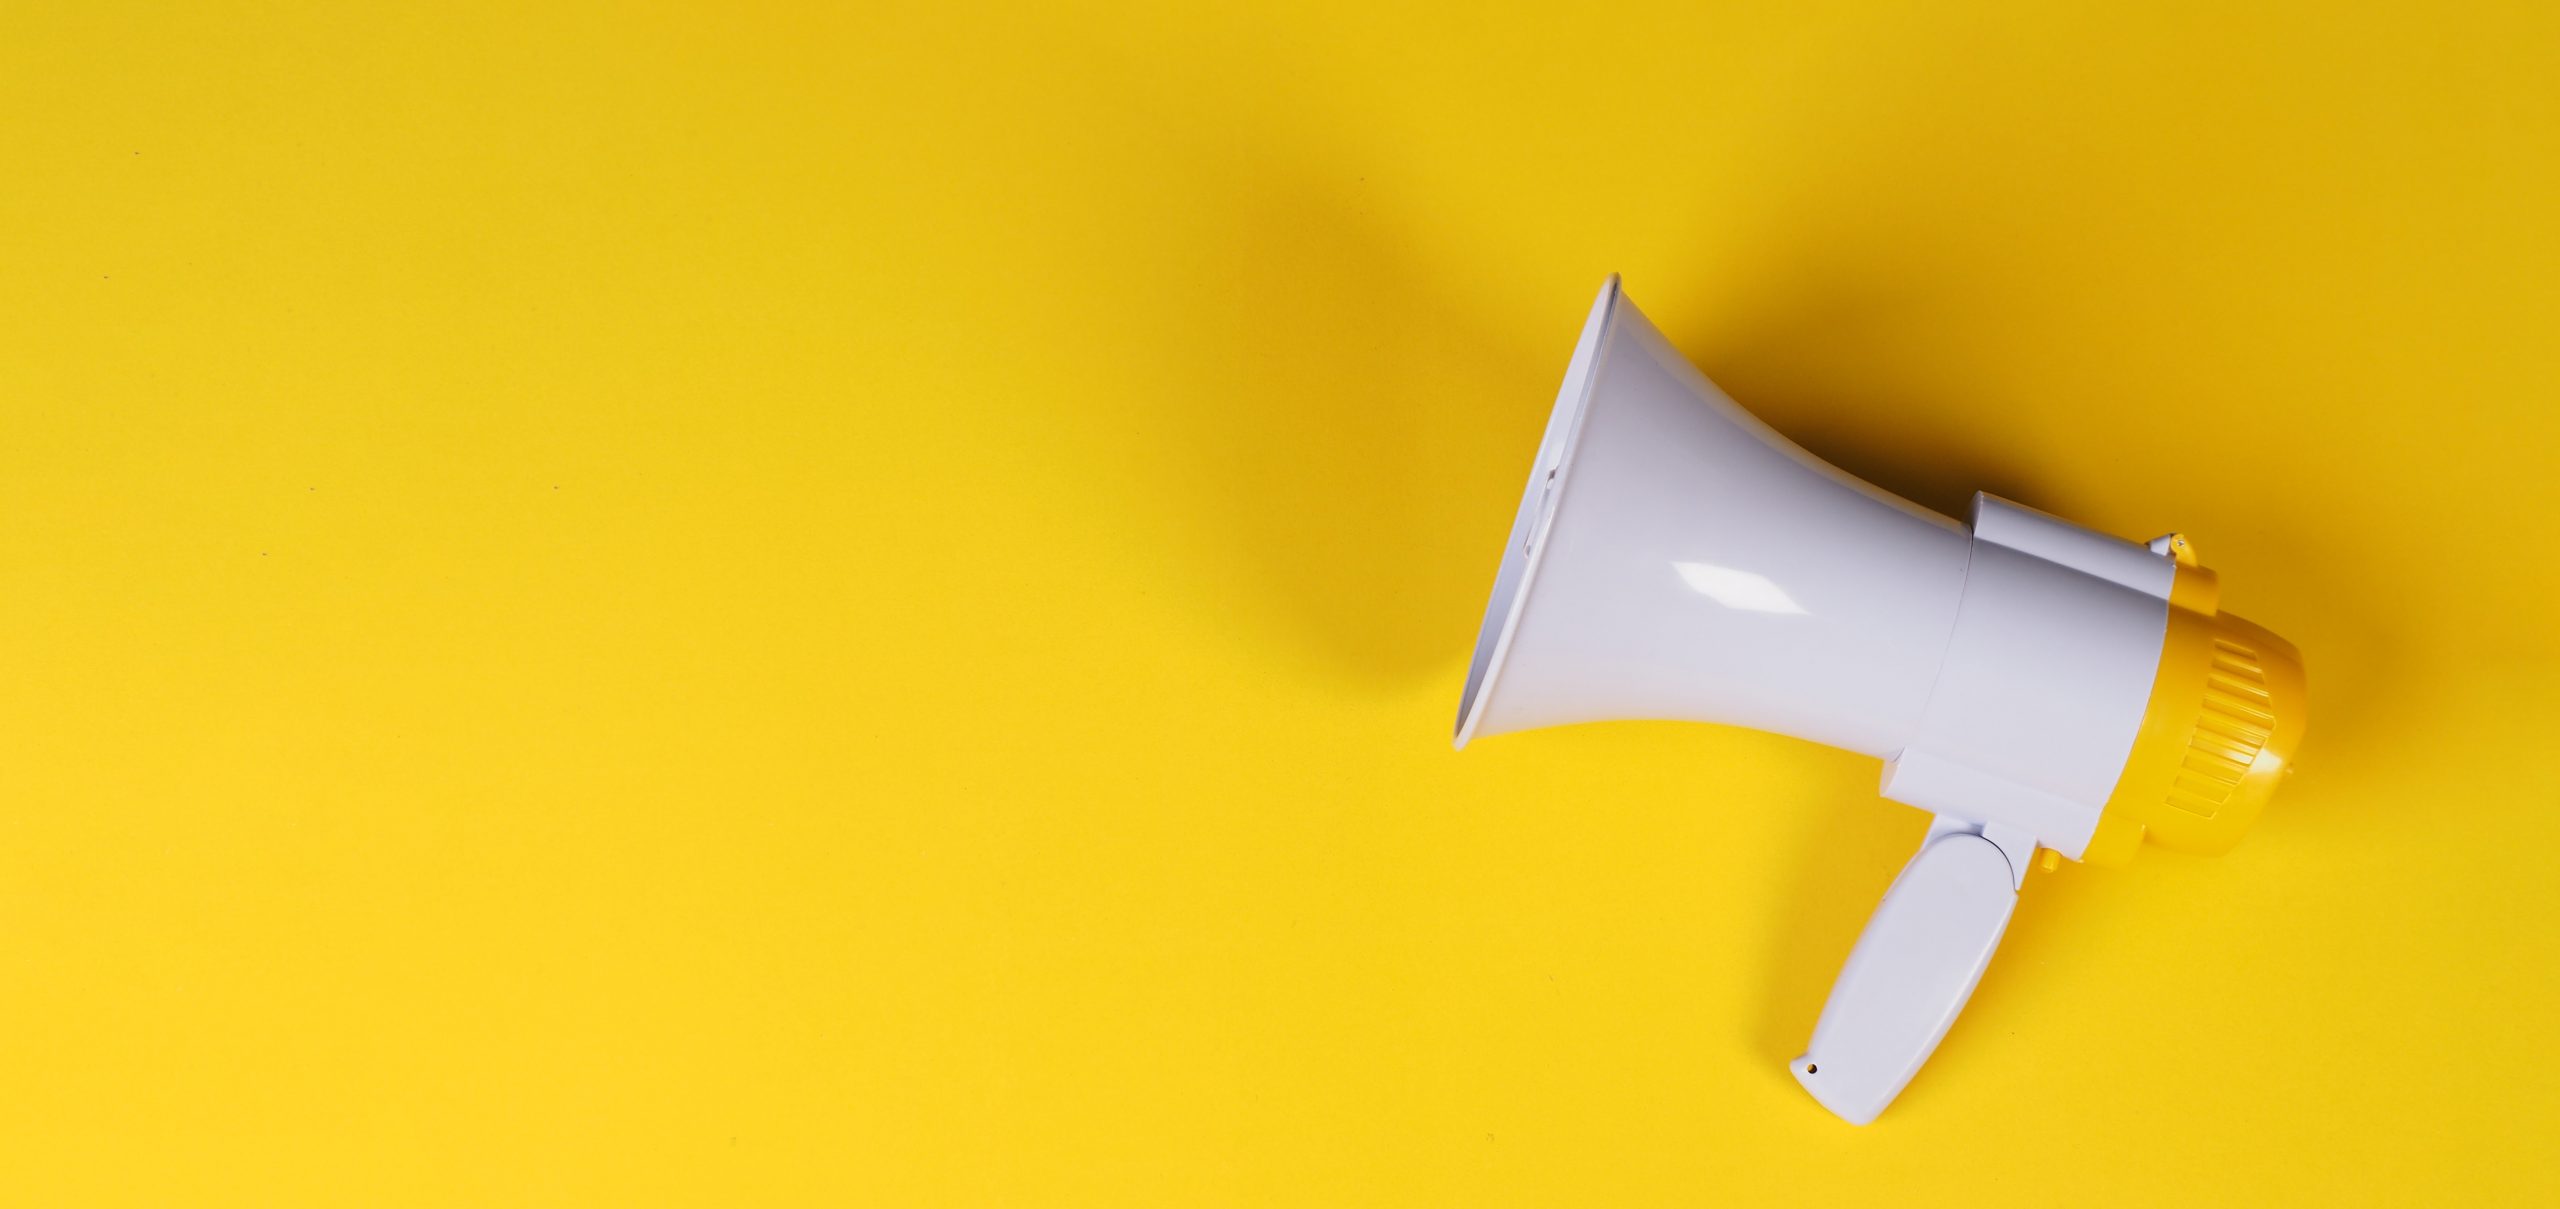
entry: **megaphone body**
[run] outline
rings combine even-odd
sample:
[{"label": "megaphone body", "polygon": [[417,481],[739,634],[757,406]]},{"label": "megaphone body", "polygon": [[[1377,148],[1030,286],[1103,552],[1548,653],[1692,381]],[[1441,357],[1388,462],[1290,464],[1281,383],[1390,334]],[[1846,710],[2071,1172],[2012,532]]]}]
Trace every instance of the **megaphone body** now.
[{"label": "megaphone body", "polygon": [[1965,526],[1829,467],[1741,409],[1694,369],[1624,297],[1612,276],[1587,318],[1517,512],[1468,672],[1455,741],[1545,726],[1620,719],[1671,719],[1748,726],[1860,752],[1883,760],[1882,796],[1930,812],[1934,823],[1848,957],[1794,1076],[1825,1108],[1858,1125],[1880,1114],[1936,1047],[1989,962],[2032,860],[2065,858],[2119,865],[2146,839],[2190,851],[2225,851],[2261,810],[2303,730],[2301,659],[2280,637],[2218,610],[2216,581],[2179,534],[2137,545],[1983,494]]}]

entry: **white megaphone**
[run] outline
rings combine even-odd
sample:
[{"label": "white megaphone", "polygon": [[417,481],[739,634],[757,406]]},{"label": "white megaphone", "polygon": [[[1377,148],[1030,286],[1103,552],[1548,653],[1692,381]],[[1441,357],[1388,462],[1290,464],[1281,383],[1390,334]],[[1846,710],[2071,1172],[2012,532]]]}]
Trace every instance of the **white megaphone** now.
[{"label": "white megaphone", "polygon": [[1466,679],[1455,741],[1537,727],[1618,719],[1676,719],[1756,727],[1867,754],[1883,760],[1882,795],[1932,813],[1934,822],[1851,951],[1793,1074],[1821,1105],[1856,1125],[1879,1115],[1932,1052],[1975,987],[2008,921],[2031,859],[2123,863],[2144,838],[2189,851],[2225,851],[2258,815],[2303,733],[2305,696],[2301,657],[2284,639],[2216,609],[2217,583],[2178,534],[2138,546],[1987,495],[1976,495],[1969,528],[1827,466],[1739,408],[1691,366],[1622,294],[1614,276],[1603,286],[1580,336],[1508,539]]}]

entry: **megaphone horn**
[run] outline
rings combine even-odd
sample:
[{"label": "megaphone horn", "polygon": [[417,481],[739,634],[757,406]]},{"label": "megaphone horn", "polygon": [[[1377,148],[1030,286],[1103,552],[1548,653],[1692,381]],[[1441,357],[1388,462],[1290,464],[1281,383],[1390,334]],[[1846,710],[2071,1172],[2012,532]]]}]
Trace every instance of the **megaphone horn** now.
[{"label": "megaphone horn", "polygon": [[2138,546],[1983,493],[1964,526],[1826,465],[1737,406],[1687,362],[1623,295],[1613,275],[1590,309],[1516,513],[1465,681],[1454,741],[1546,726],[1620,719],[1675,719],[1761,728],[1863,753],[1883,761],[1882,796],[1932,813],[1932,826],[1851,951],[1793,1074],[1823,1107],[1857,1125],[1877,1117],[1934,1051],[1989,963],[2032,860],[2123,864],[2144,840],[2209,854],[2229,849],[2260,813],[2304,731],[2302,659],[2288,642],[2217,607],[2217,580],[2179,534]]}]

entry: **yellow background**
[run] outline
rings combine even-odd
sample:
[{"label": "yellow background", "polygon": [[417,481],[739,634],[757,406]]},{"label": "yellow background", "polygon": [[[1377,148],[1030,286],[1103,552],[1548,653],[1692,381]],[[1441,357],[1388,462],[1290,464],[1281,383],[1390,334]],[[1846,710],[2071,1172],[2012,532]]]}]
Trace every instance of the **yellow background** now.
[{"label": "yellow background", "polygon": [[[1712,5],[144,5],[18,1],[0,12],[0,1182],[13,1204],[1673,1205],[1826,1200],[1894,1204],[2487,1203],[2551,1193],[2560,1005],[2560,703],[2559,29],[2543,18],[2458,8]],[[2301,643],[2316,701],[2300,774],[2236,854],[2039,875],[1971,1012],[1899,1106],[1863,1132],[1830,1120],[1784,1074],[1856,929],[1924,822],[1875,798],[1873,762],[1758,733],[1632,724],[1446,746],[1463,663],[1517,487],[1589,295],[1610,270],[1711,376],[1815,452],[1944,511],[1984,487],[2133,538],[2181,527],[2224,576],[2226,604]]]}]

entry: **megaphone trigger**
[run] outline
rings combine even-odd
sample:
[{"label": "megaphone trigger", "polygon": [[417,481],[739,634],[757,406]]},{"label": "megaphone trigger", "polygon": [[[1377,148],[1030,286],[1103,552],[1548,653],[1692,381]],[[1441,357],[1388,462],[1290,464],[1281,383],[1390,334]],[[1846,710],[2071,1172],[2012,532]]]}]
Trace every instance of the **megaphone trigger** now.
[{"label": "megaphone trigger", "polygon": [[1835,981],[1806,1052],[1790,1065],[1799,1082],[1818,1102],[1851,1124],[1864,1125],[1882,1112],[1932,1054],[1969,998],[2004,933],[2034,850],[2031,836],[2012,828],[1985,829],[1967,821],[1939,815],[1919,849],[1885,894]]}]

